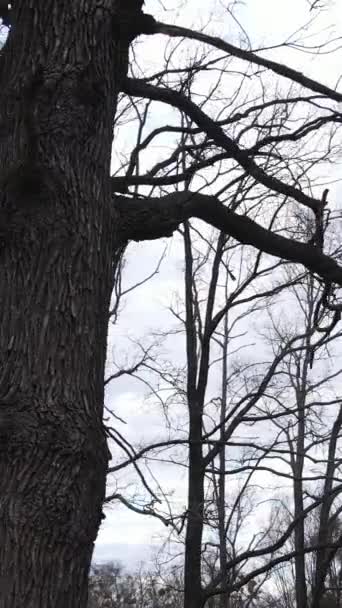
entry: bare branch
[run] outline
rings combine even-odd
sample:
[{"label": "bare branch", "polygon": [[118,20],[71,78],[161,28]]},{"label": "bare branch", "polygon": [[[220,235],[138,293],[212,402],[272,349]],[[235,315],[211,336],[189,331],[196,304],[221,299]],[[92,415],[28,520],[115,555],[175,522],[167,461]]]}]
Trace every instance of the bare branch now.
[{"label": "bare branch", "polygon": [[192,101],[177,91],[167,88],[163,88],[151,85],[139,79],[128,79],[127,77],[123,85],[124,92],[132,96],[137,96],[163,102],[182,111],[202,129],[217,145],[225,150],[231,158],[235,160],[248,174],[252,176],[260,183],[274,191],[290,197],[314,211],[320,208],[321,201],[307,195],[303,192],[291,185],[285,183],[273,176],[269,175],[255,163],[253,156],[249,151],[241,149],[236,142],[224,133],[223,129]]},{"label": "bare branch", "polygon": [[173,37],[180,37],[199,41],[250,63],[261,66],[306,88],[313,91],[324,95],[335,101],[342,102],[342,94],[306,76],[302,73],[286,65],[261,57],[251,50],[245,50],[240,48],[217,37],[215,37],[183,27],[156,22],[154,33],[158,33]]}]

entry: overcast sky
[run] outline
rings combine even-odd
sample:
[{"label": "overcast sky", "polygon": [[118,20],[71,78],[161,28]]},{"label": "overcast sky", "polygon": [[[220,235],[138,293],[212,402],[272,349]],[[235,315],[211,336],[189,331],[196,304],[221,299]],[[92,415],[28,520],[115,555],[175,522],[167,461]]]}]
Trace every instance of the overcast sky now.
[{"label": "overcast sky", "polygon": [[[164,329],[170,325],[171,319],[168,309],[172,295],[177,291],[181,293],[183,288],[182,269],[182,251],[179,238],[130,245],[124,277],[124,284],[126,288],[148,275],[156,266],[165,246],[168,253],[158,273],[154,278],[127,297],[117,325],[111,328],[108,357],[108,373],[112,370],[112,360],[125,361],[125,352],[129,349],[128,361],[134,359],[135,348],[131,345],[130,340],[141,339],[152,330]],[[97,540],[94,560],[120,560],[131,567],[148,558],[150,545],[160,546],[160,539],[164,532],[163,525],[150,517],[137,515],[115,502],[108,509]],[[128,376],[124,376],[109,385],[106,395],[106,405],[125,420],[127,424],[116,421],[118,428],[130,441],[143,444],[165,436],[165,423],[159,405],[144,399],[147,387]],[[304,0],[247,0],[239,9],[239,17],[255,48],[281,43],[308,20],[308,3]],[[199,28],[207,23],[206,31],[217,33],[228,41],[243,44],[243,33],[223,9],[224,2],[198,2],[191,0],[181,3],[167,1],[147,0],[145,9],[160,20]],[[341,54],[335,58],[331,56],[316,57],[290,50],[273,53],[273,57],[307,73],[334,87],[341,64]],[[164,488],[173,492],[172,500],[180,506],[185,502],[186,484],[186,470],[160,464],[157,470]],[[158,35],[139,43],[139,63],[145,67],[162,68],[162,50],[166,39]],[[341,33],[342,13],[337,2],[324,18],[326,27],[335,21],[335,34]],[[115,479],[119,491],[132,493],[135,487],[129,486],[131,479],[124,470]],[[165,354],[173,356],[175,360],[184,360],[184,348],[178,340],[169,344],[171,352]],[[322,28],[322,19],[309,30],[319,33]],[[114,463],[124,456],[114,448],[113,453]],[[168,109],[164,108],[158,116],[168,120]],[[330,27],[329,36],[334,38],[334,28]],[[312,44],[320,37],[310,39]],[[120,146],[125,138],[121,135]]]}]

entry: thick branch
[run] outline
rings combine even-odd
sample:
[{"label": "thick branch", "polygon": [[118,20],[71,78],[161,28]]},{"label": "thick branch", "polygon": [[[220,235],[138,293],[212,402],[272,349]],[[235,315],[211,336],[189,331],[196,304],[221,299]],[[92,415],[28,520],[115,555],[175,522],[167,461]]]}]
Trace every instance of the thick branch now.
[{"label": "thick branch", "polygon": [[231,236],[241,243],[253,246],[261,251],[282,259],[301,264],[311,271],[319,275],[327,282],[334,282],[342,286],[342,269],[335,260],[326,255],[318,248],[311,244],[306,244],[274,233],[264,228],[247,217],[239,215],[228,209],[216,197],[188,192],[176,192],[160,198],[140,199],[133,199],[122,197],[116,197],[116,203],[117,209],[120,215],[123,240],[149,240],[171,235],[178,228],[179,224],[192,217],[198,218]]},{"label": "thick branch", "polygon": [[130,95],[149,99],[166,103],[182,111],[201,128],[217,145],[225,150],[228,156],[240,164],[247,173],[255,178],[255,180],[274,191],[290,197],[294,199],[298,202],[315,211],[320,207],[321,201],[313,198],[291,185],[285,183],[273,176],[268,175],[265,171],[256,164],[250,152],[242,149],[230,138],[226,135],[221,127],[188,98],[176,91],[166,88],[160,88],[156,86],[148,84],[142,80],[138,79],[131,79],[127,78],[123,84],[123,91]]}]

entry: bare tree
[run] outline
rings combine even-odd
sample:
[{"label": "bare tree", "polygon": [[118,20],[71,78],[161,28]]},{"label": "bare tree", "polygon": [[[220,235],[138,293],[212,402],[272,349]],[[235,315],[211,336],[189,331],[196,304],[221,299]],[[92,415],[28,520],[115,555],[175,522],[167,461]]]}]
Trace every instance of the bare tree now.
[{"label": "bare tree", "polygon": [[120,564],[110,562],[93,566],[91,571],[90,584],[89,608],[181,608],[182,595],[179,589],[179,582],[176,574],[171,568],[166,578],[161,578],[157,573],[151,572],[143,568],[133,573],[126,573]]},{"label": "bare tree", "polygon": [[[286,527],[294,521],[294,537],[287,542],[294,552],[294,576],[285,576],[286,565],[278,573],[278,581],[283,585],[282,598],[284,605],[309,606],[322,602],[325,596],[324,582],[334,561],[338,544],[336,534],[333,539],[331,523],[339,516],[339,470],[340,462],[338,444],[341,426],[341,404],[336,392],[336,385],[339,381],[341,369],[334,357],[341,334],[333,319],[321,306],[321,291],[312,276],[305,276],[298,284],[291,288],[292,294],[290,313],[272,321],[271,344],[282,344],[292,335],[299,334],[298,348],[283,359],[274,399],[278,406],[270,412],[269,418],[277,429],[279,440],[283,446],[282,459],[279,475],[288,475],[285,469],[290,468],[289,478],[293,479],[291,505],[286,506],[286,517],[280,523]],[[310,503],[317,506],[306,518]],[[323,325],[321,315],[325,318]],[[291,573],[291,566],[287,571]]]},{"label": "bare tree", "polygon": [[[342,270],[337,260],[322,251],[321,237],[324,196],[315,196],[286,169],[287,159],[282,143],[287,140],[302,147],[309,134],[340,123],[340,115],[333,104],[342,100],[340,92],[247,48],[243,49],[200,32],[161,23],[142,13],[142,0],[116,1],[13,0],[10,12],[6,3],[1,3],[0,14],[11,28],[0,55],[1,100],[0,105],[0,157],[1,175],[0,220],[2,268],[0,290],[3,315],[0,332],[1,356],[1,494],[0,605],[31,608],[86,605],[88,575],[94,542],[101,521],[109,454],[103,422],[103,388],[109,308],[118,253],[129,240],[146,240],[172,234],[179,224],[195,216],[240,240],[274,256],[300,264],[321,277],[325,285],[325,306],[335,306],[332,284],[342,285]],[[125,176],[109,177],[114,123],[119,93],[160,102],[187,114],[198,136],[210,141],[232,162],[239,176],[248,174],[262,190],[282,195],[311,210],[317,221],[311,242],[294,239],[290,229],[286,235],[226,207],[219,195],[183,191],[156,196],[121,195],[135,179]],[[136,36],[159,34],[198,41],[312,91],[309,97],[300,92],[304,104],[320,103],[320,116],[288,131],[273,133],[253,143],[241,142],[231,132],[229,116],[223,122],[176,90],[172,90],[156,74],[149,79],[127,77],[129,47]],[[267,158],[279,158],[279,173],[268,172]],[[327,138],[326,151],[331,154],[332,139]],[[150,183],[139,174],[138,184]]]}]

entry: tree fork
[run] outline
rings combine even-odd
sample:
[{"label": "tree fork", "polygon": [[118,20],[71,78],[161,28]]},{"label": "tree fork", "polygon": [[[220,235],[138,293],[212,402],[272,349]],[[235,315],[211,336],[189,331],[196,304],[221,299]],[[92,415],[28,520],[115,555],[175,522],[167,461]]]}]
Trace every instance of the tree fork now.
[{"label": "tree fork", "polygon": [[[121,237],[124,241],[133,240],[139,241],[171,236],[180,224],[189,218],[198,218],[231,236],[241,243],[256,247],[258,250],[291,262],[301,264],[311,272],[318,274],[327,284],[334,283],[342,287],[342,267],[330,256],[323,253],[321,249],[310,243],[304,243],[269,230],[246,216],[238,214],[228,208],[214,196],[188,191],[178,191],[159,198],[155,197],[141,199],[118,196],[116,200],[116,208],[120,216]],[[115,187],[115,177],[112,181],[112,188]]]}]

